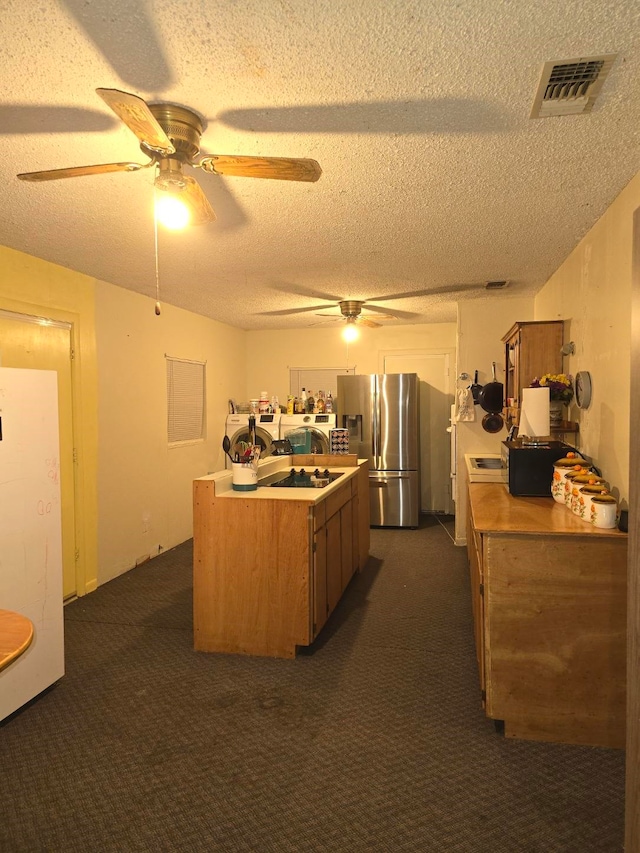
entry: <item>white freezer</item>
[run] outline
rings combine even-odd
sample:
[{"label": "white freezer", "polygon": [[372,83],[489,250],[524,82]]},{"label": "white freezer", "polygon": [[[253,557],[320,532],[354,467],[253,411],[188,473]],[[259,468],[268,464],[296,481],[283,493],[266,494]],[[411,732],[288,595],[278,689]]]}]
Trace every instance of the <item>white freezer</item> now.
[{"label": "white freezer", "polygon": [[0,721],[17,710],[64,675],[64,652],[59,444],[58,429],[57,374],[53,371],[0,368],[0,609],[15,611],[29,618],[34,625],[34,638],[29,648],[0,674]]}]

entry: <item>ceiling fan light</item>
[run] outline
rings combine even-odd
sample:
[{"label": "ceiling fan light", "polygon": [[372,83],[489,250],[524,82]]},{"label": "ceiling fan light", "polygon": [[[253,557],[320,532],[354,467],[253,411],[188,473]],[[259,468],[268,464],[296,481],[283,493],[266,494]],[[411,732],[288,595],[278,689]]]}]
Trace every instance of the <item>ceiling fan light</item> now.
[{"label": "ceiling fan light", "polygon": [[158,221],[166,228],[173,230],[181,230],[187,227],[191,221],[191,211],[188,205],[183,202],[177,194],[165,192],[156,194],[155,203],[155,213]]},{"label": "ceiling fan light", "polygon": [[347,322],[343,329],[342,333],[342,337],[345,342],[350,343],[356,341],[359,337],[359,331],[355,323],[355,318],[347,318]]}]

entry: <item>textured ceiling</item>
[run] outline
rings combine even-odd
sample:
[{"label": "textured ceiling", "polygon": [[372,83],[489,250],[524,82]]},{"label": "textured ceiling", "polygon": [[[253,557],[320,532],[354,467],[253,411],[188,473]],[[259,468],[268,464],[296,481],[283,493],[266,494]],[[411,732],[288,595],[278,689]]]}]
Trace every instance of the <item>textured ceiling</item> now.
[{"label": "textured ceiling", "polygon": [[[224,177],[193,171],[217,214],[217,222],[177,234],[159,233],[159,279],[161,300],[245,329],[302,327],[324,322],[313,307],[362,298],[396,315],[388,323],[454,321],[456,299],[490,298],[481,287],[460,296],[450,288],[506,278],[511,287],[489,296],[500,300],[537,291],[640,167],[640,8],[637,2],[478,0],[438,3],[421,0],[216,0],[64,0],[39,3],[5,0],[2,10],[4,38],[0,77],[0,155],[4,200],[0,234],[2,244],[156,298],[152,170],[30,184],[15,179],[18,172],[128,160],[144,162],[137,140],[94,92],[97,87],[125,89],[146,99],[187,105],[205,118],[204,153],[312,157],[324,170],[317,184]],[[591,114],[534,120],[528,118],[544,61],[615,52],[617,59]]]}]

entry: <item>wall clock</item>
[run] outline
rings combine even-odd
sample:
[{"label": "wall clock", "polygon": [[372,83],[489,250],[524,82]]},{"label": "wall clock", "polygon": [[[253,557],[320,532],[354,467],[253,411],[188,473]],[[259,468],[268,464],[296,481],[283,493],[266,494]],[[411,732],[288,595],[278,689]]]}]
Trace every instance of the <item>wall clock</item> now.
[{"label": "wall clock", "polygon": [[575,384],[576,402],[578,407],[585,410],[590,405],[592,392],[591,374],[587,371],[581,371],[576,374]]}]

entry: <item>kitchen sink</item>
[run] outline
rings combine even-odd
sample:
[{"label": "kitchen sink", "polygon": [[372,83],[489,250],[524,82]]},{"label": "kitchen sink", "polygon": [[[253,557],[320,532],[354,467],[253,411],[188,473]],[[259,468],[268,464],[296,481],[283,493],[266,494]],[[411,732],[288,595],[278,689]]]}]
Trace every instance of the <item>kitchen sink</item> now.
[{"label": "kitchen sink", "polygon": [[501,459],[495,458],[484,458],[480,457],[475,459],[475,467],[482,469],[498,469],[502,468],[502,463]]}]

